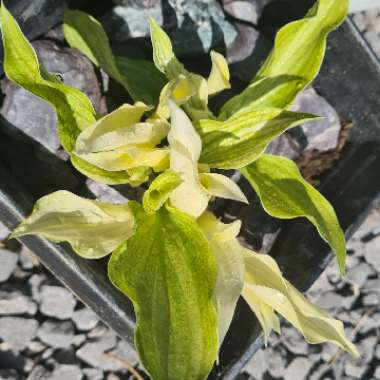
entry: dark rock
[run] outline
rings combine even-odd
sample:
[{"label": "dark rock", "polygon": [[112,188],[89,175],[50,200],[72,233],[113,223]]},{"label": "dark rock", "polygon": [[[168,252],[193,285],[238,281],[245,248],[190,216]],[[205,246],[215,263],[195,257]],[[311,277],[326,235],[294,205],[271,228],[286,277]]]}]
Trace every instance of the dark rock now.
[{"label": "dark rock", "polygon": [[283,134],[271,142],[266,149],[266,153],[270,154],[274,154],[286,157],[291,159],[295,159],[299,156],[301,152],[299,144],[287,134]]},{"label": "dark rock", "polygon": [[306,137],[307,141],[304,151],[306,152],[315,150],[321,152],[333,150],[337,147],[339,134],[341,129],[341,126],[338,114],[332,106],[322,97],[318,95],[312,87],[310,87],[299,94],[291,108],[292,111],[299,112],[309,113],[324,117],[324,119],[310,123],[301,126],[303,132]]},{"label": "dark rock", "polygon": [[306,379],[308,374],[312,368],[313,364],[308,358],[302,357],[295,357],[290,364],[286,369],[284,373],[284,379],[287,380],[302,379]]},{"label": "dark rock", "polygon": [[227,14],[238,20],[241,20],[253,24],[257,24],[259,18],[264,5],[262,1],[230,0],[223,0],[223,7]]},{"label": "dark rock", "polygon": [[37,312],[37,307],[35,303],[26,296],[19,292],[0,292],[0,315],[15,315],[26,314],[33,315]]},{"label": "dark rock", "polygon": [[56,367],[51,375],[50,380],[80,380],[83,378],[83,374],[79,366],[75,365],[71,365],[63,364],[64,365],[59,365]]},{"label": "dark rock", "polygon": [[118,0],[114,1],[117,5],[112,9],[113,10],[102,19],[103,23],[108,32],[109,38],[114,42],[122,43],[128,38],[144,37],[148,36],[150,31],[148,19],[150,17],[154,18],[158,24],[162,25],[163,21],[162,7],[161,0]]},{"label": "dark rock", "polygon": [[70,346],[74,337],[74,326],[71,321],[59,322],[49,321],[45,321],[41,326],[38,331],[38,336],[41,341],[46,344],[52,347],[57,348],[65,348]]},{"label": "dark rock", "polygon": [[9,348],[15,351],[20,351],[24,349],[28,344],[36,335],[38,326],[38,322],[34,319],[30,319],[17,317],[2,317],[0,320],[0,338],[7,344]]},{"label": "dark rock", "polygon": [[41,293],[40,310],[44,315],[54,317],[58,319],[67,319],[72,317],[76,303],[76,299],[74,297],[71,292],[62,287],[56,286],[46,286],[46,285],[42,287]]},{"label": "dark rock", "polygon": [[0,282],[2,282],[7,281],[13,272],[16,268],[18,259],[18,255],[8,250],[4,249],[0,249]]},{"label": "dark rock", "polygon": [[73,320],[77,328],[82,331],[88,331],[92,329],[97,325],[99,321],[99,317],[90,309],[86,308],[82,308],[82,309],[75,311],[72,317]]},{"label": "dark rock", "polygon": [[[2,83],[2,89],[6,96],[1,109],[1,113],[7,121],[24,132],[24,133],[43,145],[50,151],[58,154],[60,144],[56,129],[56,114],[52,107],[45,101],[39,98],[6,79]],[[48,70],[53,73],[58,73],[62,76],[64,83],[77,88],[86,93],[93,103],[96,109],[99,108],[101,96],[99,84],[93,66],[89,60],[77,51],[73,49],[58,47],[54,42],[45,40],[36,41],[33,45],[39,57],[39,59]]]},{"label": "dark rock", "polygon": [[146,1],[125,0],[117,1],[118,5],[102,18],[102,22],[112,43],[117,44],[122,44],[135,37],[149,37],[148,15],[152,16],[161,26],[165,19],[165,26],[172,40],[174,48],[177,54],[194,55],[209,51],[212,47],[224,45],[230,46],[236,38],[237,33],[233,25],[226,20],[222,7],[217,0],[169,0],[164,8],[161,4],[161,0]]},{"label": "dark rock", "polygon": [[41,365],[39,365],[35,367],[29,375],[26,380],[49,380],[50,378],[51,373],[43,366]]},{"label": "dark rock", "polygon": [[114,188],[88,179],[86,182],[86,184],[89,189],[96,197],[98,199],[104,202],[118,203],[125,203],[127,200],[127,198]]},{"label": "dark rock", "polygon": [[21,376],[17,370],[13,369],[0,369],[0,380],[21,380]]}]

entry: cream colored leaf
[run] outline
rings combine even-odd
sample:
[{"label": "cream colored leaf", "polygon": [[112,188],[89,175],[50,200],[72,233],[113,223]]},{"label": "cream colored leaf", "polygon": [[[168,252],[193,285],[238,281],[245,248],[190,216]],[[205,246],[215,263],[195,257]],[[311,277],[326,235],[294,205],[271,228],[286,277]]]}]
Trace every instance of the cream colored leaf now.
[{"label": "cream colored leaf", "polygon": [[199,217],[204,212],[207,207],[209,199],[205,191],[199,183],[198,170],[198,161],[201,151],[201,140],[186,114],[173,101],[169,101],[169,105],[171,113],[171,128],[168,137],[170,148],[170,169],[180,175],[183,181],[171,194],[170,199],[174,206],[180,210],[189,214],[195,217]]},{"label": "cream colored leaf", "polygon": [[230,75],[227,61],[226,60],[223,55],[214,51],[211,51],[212,66],[211,71],[209,77],[207,81],[208,89],[208,95],[213,95],[231,87],[230,82]]},{"label": "cream colored leaf", "polygon": [[223,175],[216,173],[201,173],[199,176],[201,184],[205,188],[209,195],[237,201],[245,203],[249,203],[247,199],[244,194],[236,183],[229,178]]},{"label": "cream colored leaf", "polygon": [[235,237],[239,232],[241,222],[237,221],[231,224],[225,224],[221,222],[210,212],[205,212],[198,220],[198,224],[209,240],[212,249],[216,257],[217,271],[217,278],[215,292],[215,297],[218,313],[219,346],[221,345],[229,328],[233,317],[237,302],[242,291],[244,282],[244,258],[241,246]]},{"label": "cream colored leaf", "polygon": [[[114,111],[98,120],[95,124],[91,125],[81,132],[77,139],[75,149],[76,154],[87,153],[102,150],[102,146],[111,145],[107,141],[108,136],[112,139],[118,133],[123,133],[118,130],[124,131],[128,127],[140,122],[141,118],[145,112],[151,109],[142,102],[137,102],[133,105],[127,104],[122,105]],[[121,145],[127,145],[124,141]]]},{"label": "cream colored leaf", "polygon": [[34,207],[32,214],[14,230],[12,237],[17,237],[32,234],[43,236],[55,242],[67,241],[80,256],[92,259],[103,257],[110,253],[134,233],[135,227],[134,207],[136,203],[131,202],[118,205],[100,202],[79,197],[67,191],[57,191],[38,200]]},{"label": "cream colored leaf", "polygon": [[283,277],[280,270],[274,260],[266,255],[261,255],[245,250],[245,264],[246,270],[243,296],[251,307],[253,311],[258,313],[258,319],[262,325],[267,338],[271,319],[268,310],[265,317],[259,303],[264,303],[270,308],[276,311],[289,321],[292,325],[300,331],[308,342],[313,344],[327,342],[332,342],[348,352],[354,356],[359,356],[358,352],[353,344],[345,337],[343,323],[331,317],[325,312],[313,305],[293,286]]}]

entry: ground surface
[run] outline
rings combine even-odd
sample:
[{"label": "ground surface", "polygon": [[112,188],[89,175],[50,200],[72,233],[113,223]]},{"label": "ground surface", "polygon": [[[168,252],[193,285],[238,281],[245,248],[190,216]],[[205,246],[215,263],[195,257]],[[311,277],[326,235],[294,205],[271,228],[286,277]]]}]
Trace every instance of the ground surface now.
[{"label": "ground surface", "polygon": [[[39,263],[33,254],[15,243],[8,243],[0,249],[0,336],[3,341],[0,345],[0,379],[57,380],[105,379],[113,380],[130,378],[129,365],[137,367],[137,359],[131,347],[118,339],[114,333],[105,327],[91,311],[86,308],[53,278]],[[360,360],[353,360],[330,345],[308,346],[297,332],[284,323],[281,337],[273,335],[267,348],[260,350],[248,364],[241,375],[240,379],[289,379],[294,380],[311,379],[315,380],[362,379],[380,379],[380,349],[379,340],[380,318],[380,209],[379,202],[360,229],[349,242],[348,275],[344,280],[339,277],[334,261],[307,294],[310,299],[346,323],[348,333],[357,344],[362,356]],[[380,10],[357,14],[354,19],[367,38],[376,53],[380,56]],[[7,231],[0,227],[0,238],[6,237]]]}]

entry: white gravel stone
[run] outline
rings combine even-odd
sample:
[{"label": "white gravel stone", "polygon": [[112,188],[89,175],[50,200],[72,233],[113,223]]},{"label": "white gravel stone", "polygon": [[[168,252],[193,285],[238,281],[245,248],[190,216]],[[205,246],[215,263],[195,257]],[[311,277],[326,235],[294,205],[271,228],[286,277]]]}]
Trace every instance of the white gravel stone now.
[{"label": "white gravel stone", "polygon": [[37,305],[28,297],[19,292],[0,292],[0,315],[19,315],[24,314],[35,315],[37,310]]},{"label": "white gravel stone", "polygon": [[70,346],[73,340],[74,336],[74,324],[70,321],[59,322],[51,321],[45,321],[40,327],[38,331],[38,336],[41,341],[46,344],[54,348],[65,348]]},{"label": "white gravel stone", "polygon": [[284,380],[306,379],[308,374],[312,368],[313,364],[309,359],[301,357],[298,357],[294,359],[286,369],[284,373]]},{"label": "white gravel stone", "polygon": [[94,328],[98,323],[99,322],[99,318],[95,312],[88,308],[82,308],[82,309],[75,311],[72,317],[73,320],[77,328],[82,331],[88,331]]},{"label": "white gravel stone", "polygon": [[62,287],[56,286],[48,286],[44,285],[46,286],[42,286],[41,293],[40,310],[42,314],[64,320],[72,317],[76,303],[77,302],[71,292]]},{"label": "white gravel stone", "polygon": [[2,317],[0,320],[0,338],[9,345],[12,350],[17,351],[21,351],[33,340],[36,335],[38,326],[37,320],[18,317]]},{"label": "white gravel stone", "polygon": [[0,249],[0,282],[3,282],[8,280],[16,268],[18,259],[18,255],[8,250],[4,249]]},{"label": "white gravel stone", "polygon": [[54,370],[49,380],[80,380],[83,378],[83,374],[79,366],[75,365],[61,364],[63,365],[58,365]]}]

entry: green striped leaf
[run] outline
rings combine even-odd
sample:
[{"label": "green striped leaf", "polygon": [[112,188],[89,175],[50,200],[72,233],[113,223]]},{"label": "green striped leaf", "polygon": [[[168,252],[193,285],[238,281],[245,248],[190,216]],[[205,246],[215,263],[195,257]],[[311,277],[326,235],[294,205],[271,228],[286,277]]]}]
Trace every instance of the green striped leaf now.
[{"label": "green striped leaf", "polygon": [[114,285],[129,297],[134,305],[137,320],[135,336],[135,342],[142,364],[153,380],[206,379],[217,356],[217,317],[213,298],[216,278],[216,267],[215,258],[207,240],[193,218],[173,208],[163,207],[157,212],[147,217],[138,227],[134,236],[114,252],[109,263],[109,276]]},{"label": "green striped leaf", "polygon": [[200,162],[207,164],[211,167],[223,169],[234,169],[241,168],[257,159],[264,151],[271,140],[277,137],[288,129],[305,122],[317,119],[315,115],[291,112],[273,108],[260,108],[244,113],[240,113],[233,117],[225,121],[220,121],[209,119],[204,119],[199,121],[197,127],[202,139],[202,151]]},{"label": "green striped leaf", "polygon": [[242,174],[246,177],[257,193],[265,210],[272,216],[282,219],[291,219],[299,217],[306,217],[317,229],[322,238],[329,244],[336,254],[341,272],[344,273],[345,269],[345,259],[346,253],[345,238],[334,210],[330,203],[312,186],[303,179],[295,163],[287,158],[264,154],[254,162],[242,170]]}]

